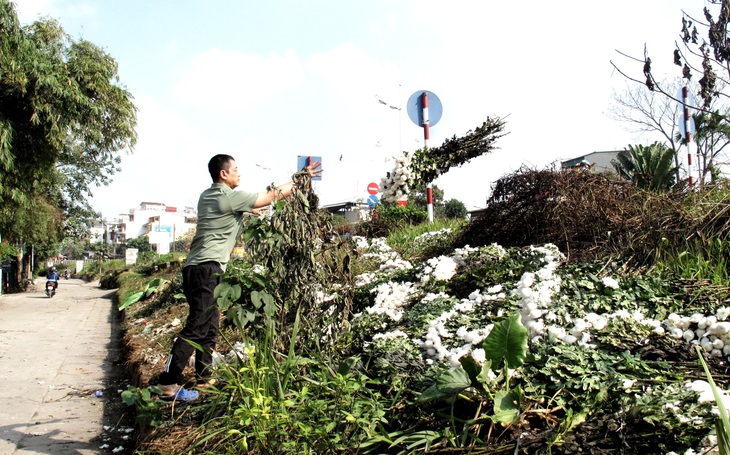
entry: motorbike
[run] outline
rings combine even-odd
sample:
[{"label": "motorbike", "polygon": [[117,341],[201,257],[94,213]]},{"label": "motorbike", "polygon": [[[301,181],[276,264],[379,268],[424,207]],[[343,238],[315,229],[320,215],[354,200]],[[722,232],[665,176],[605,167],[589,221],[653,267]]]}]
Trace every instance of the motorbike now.
[{"label": "motorbike", "polygon": [[55,295],[56,291],[56,287],[54,282],[52,281],[47,281],[46,284],[45,289],[46,295],[50,298],[51,298]]},{"label": "motorbike", "polygon": [[67,268],[64,272],[64,279],[68,280],[70,276],[70,273],[68,269]]}]

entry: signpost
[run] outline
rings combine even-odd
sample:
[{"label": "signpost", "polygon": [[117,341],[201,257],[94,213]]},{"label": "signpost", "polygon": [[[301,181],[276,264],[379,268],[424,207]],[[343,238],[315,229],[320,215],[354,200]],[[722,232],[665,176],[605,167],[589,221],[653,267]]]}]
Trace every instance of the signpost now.
[{"label": "signpost", "polygon": [[370,208],[374,208],[378,203],[379,199],[377,195],[379,191],[379,187],[376,182],[372,182],[367,185],[367,191],[369,195],[367,199],[367,203]]},{"label": "signpost", "polygon": [[[298,171],[303,169],[312,163],[317,161],[322,162],[321,156],[297,156],[297,169]],[[322,179],[321,175],[312,178],[313,181],[321,181]]]},{"label": "signpost", "polygon": [[[429,127],[437,124],[441,117],[443,110],[440,100],[434,93],[425,90],[421,90],[413,93],[410,97],[407,104],[407,112],[411,120],[418,126],[423,127],[424,133],[424,151],[427,152],[427,143],[430,138]],[[427,209],[429,222],[433,222],[433,205],[432,182],[427,182]]]},{"label": "signpost", "polygon": [[374,208],[377,204],[379,199],[378,198],[376,195],[370,195],[367,200],[367,203],[370,208]]},{"label": "signpost", "polygon": [[[685,86],[679,89],[678,98],[682,98],[683,117],[679,123],[679,130],[686,141],[687,151],[687,161],[688,183],[690,188],[692,188],[694,184],[692,172],[691,138],[695,131],[694,119],[690,116],[690,105],[694,105],[695,101],[687,86]],[[701,174],[699,176],[701,179]]]}]

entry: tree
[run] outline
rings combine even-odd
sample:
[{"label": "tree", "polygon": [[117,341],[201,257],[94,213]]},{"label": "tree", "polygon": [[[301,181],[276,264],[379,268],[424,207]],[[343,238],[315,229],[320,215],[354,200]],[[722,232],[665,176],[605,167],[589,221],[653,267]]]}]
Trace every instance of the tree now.
[{"label": "tree", "polygon": [[620,177],[633,182],[637,187],[648,190],[657,191],[669,190],[675,183],[675,173],[676,169],[673,165],[675,151],[662,144],[655,142],[649,146],[637,145],[629,145],[628,149],[619,153],[613,164]]},{"label": "tree", "polygon": [[[730,42],[727,31],[730,24],[730,0],[709,0],[703,11],[705,23],[702,23],[683,11],[681,21],[680,44],[676,45],[672,57],[674,64],[682,68],[681,73],[686,85],[690,86],[695,76],[702,76],[695,83],[698,100],[693,107],[701,114],[710,116],[714,120],[704,123],[705,131],[701,133],[698,125],[697,136],[705,135],[706,141],[698,144],[700,160],[700,184],[708,177],[717,174],[717,157],[728,141],[727,124],[730,117],[730,110],[724,107],[713,107],[713,103],[720,101],[724,104],[730,94],[726,90],[730,77]],[[652,61],[645,47],[643,58],[639,58],[623,55],[642,64],[642,78],[633,77],[624,72],[612,62],[613,66],[622,74],[630,80],[645,85],[648,90],[658,93],[675,102],[683,102],[671,85],[656,80],[652,72]],[[701,38],[698,26],[705,32],[707,38]],[[717,12],[715,17],[711,8]]]},{"label": "tree", "polygon": [[[432,185],[432,199],[434,214],[434,218],[460,219],[466,217],[467,212],[466,207],[461,201],[454,199],[444,202],[444,191],[440,189],[437,185]],[[427,205],[426,184],[423,182],[418,182],[413,187],[408,196],[409,205],[420,210],[427,211]]]},{"label": "tree", "polygon": [[443,207],[443,211],[444,215],[447,219],[465,219],[468,212],[464,203],[456,199],[452,198],[445,202]]},{"label": "tree", "polygon": [[62,254],[70,259],[81,259],[86,251],[90,249],[90,245],[88,245],[88,241],[86,241],[73,237],[67,237],[62,240],[60,250]]},{"label": "tree", "polygon": [[195,232],[195,230],[193,229],[179,236],[176,240],[172,242],[171,250],[177,252],[189,252],[191,245]]},{"label": "tree", "polygon": [[[725,149],[730,143],[730,124],[728,121],[730,111],[726,110],[724,114],[716,110],[711,112],[702,111],[692,115],[696,126],[694,138],[697,149],[697,155],[698,159],[696,165],[699,169],[699,184],[710,183],[716,183],[718,176],[718,167],[723,164],[722,158],[725,156]],[[681,141],[686,145],[686,140]]]},{"label": "tree", "polygon": [[149,236],[143,235],[132,239],[127,242],[127,248],[133,248],[137,249],[139,253],[145,253],[143,252],[153,251],[153,248],[149,241]]},{"label": "tree", "polygon": [[[677,102],[656,92],[647,90],[641,86],[627,86],[626,90],[621,93],[616,92],[612,93],[613,104],[609,110],[609,118],[631,125],[627,128],[630,132],[640,134],[661,135],[673,150],[678,150],[681,144],[681,140],[678,127],[683,111]],[[679,174],[680,164],[679,155],[675,153],[677,171],[676,180],[680,178]],[[678,80],[672,84],[678,90],[681,86],[682,81]]]},{"label": "tree", "polygon": [[[427,209],[427,203],[426,182],[416,182],[408,196],[409,205],[411,205],[419,209],[426,211]],[[434,207],[434,212],[436,211],[436,207],[441,207],[443,203],[444,191],[436,185],[432,185],[432,200]]]},{"label": "tree", "polygon": [[[121,151],[131,150],[135,142],[136,110],[130,93],[118,83],[117,63],[100,48],[85,40],[75,41],[53,19],[44,19],[21,27],[13,4],[5,0],[0,0],[0,175],[0,232],[6,240],[19,244],[53,238],[58,242],[64,229],[77,233],[87,225],[84,220],[95,213],[87,202],[93,186],[106,184],[119,167]],[[36,235],[38,225],[46,228]],[[51,220],[60,222],[52,225]]]},{"label": "tree", "polygon": [[[614,103],[609,112],[611,118],[632,125],[631,132],[642,134],[660,135],[669,144],[669,148],[678,150],[687,145],[686,138],[680,133],[679,124],[684,121],[684,111],[680,103],[655,91],[650,91],[641,86],[627,87],[625,92],[612,94]],[[698,158],[692,164],[700,170],[698,175],[693,169],[693,176],[697,177],[700,185],[706,182],[713,182],[713,171],[721,162],[727,146],[730,142],[730,125],[727,120],[728,116],[720,113],[719,101],[715,100],[712,105],[713,111],[696,111],[692,115],[695,126],[692,136],[691,153]],[[682,164],[681,156],[678,152],[675,156],[676,180],[679,181]],[[676,93],[683,87],[680,79],[672,83],[670,91]],[[671,86],[668,81],[665,86]]]}]

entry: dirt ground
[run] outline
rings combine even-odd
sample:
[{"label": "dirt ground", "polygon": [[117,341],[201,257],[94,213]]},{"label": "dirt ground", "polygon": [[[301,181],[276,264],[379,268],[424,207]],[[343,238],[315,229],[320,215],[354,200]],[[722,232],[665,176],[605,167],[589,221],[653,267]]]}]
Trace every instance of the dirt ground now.
[{"label": "dirt ground", "polygon": [[0,394],[0,453],[18,455],[41,454],[65,455],[110,454],[133,454],[136,440],[133,411],[122,403],[120,392],[128,387],[120,341],[121,318],[114,300],[115,291],[101,289],[97,282],[88,283],[77,279],[61,280],[57,295],[49,299],[42,291],[44,280],[38,279],[38,290],[0,296],[0,379],[3,385]]}]

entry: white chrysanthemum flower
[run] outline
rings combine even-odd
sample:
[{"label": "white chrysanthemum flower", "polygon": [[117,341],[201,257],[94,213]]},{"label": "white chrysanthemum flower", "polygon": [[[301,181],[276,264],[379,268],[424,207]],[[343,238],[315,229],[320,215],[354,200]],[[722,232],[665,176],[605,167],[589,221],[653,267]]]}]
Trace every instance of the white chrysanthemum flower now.
[{"label": "white chrysanthemum flower", "polygon": [[615,289],[619,289],[619,285],[618,281],[611,277],[605,276],[607,277],[603,277],[602,281],[603,285],[609,288]]},{"label": "white chrysanthemum flower", "polygon": [[503,286],[501,284],[497,284],[497,285],[492,286],[487,289],[487,293],[490,294],[495,294],[499,293],[503,290]]},{"label": "white chrysanthemum flower", "polygon": [[378,286],[371,291],[376,294],[374,305],[365,309],[369,314],[385,314],[395,321],[399,321],[403,314],[401,307],[407,303],[409,298],[415,291],[413,284],[409,282],[401,283],[388,282]]},{"label": "white chrysanthemum flower", "polygon": [[718,320],[723,321],[727,320],[730,315],[730,307],[720,307],[716,312],[716,316]]},{"label": "white chrysanthemum flower", "polygon": [[666,322],[672,325],[673,326],[678,327],[681,322],[681,318],[678,314],[674,313],[670,313],[667,318]]},{"label": "white chrysanthemum flower", "polygon": [[486,355],[484,349],[480,348],[478,348],[473,350],[471,354],[475,361],[480,364],[482,365],[485,363],[486,359]]}]

